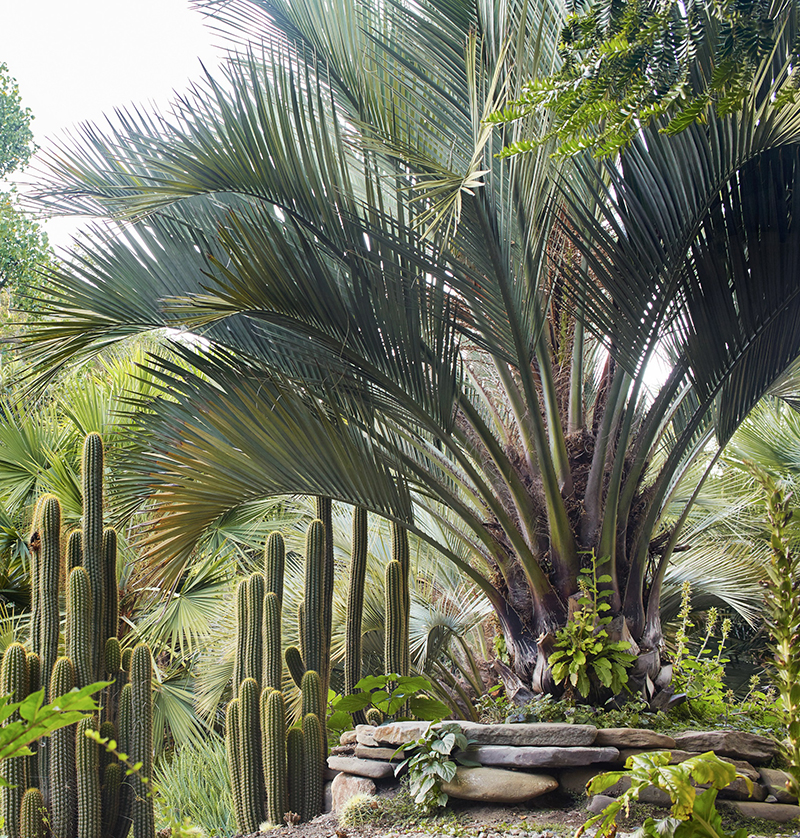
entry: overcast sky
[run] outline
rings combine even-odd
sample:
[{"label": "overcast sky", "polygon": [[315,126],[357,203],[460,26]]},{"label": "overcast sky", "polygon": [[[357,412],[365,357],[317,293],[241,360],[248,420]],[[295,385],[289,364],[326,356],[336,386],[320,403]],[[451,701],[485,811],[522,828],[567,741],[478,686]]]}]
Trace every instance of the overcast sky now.
[{"label": "overcast sky", "polygon": [[[218,64],[223,50],[215,47],[220,38],[203,25],[203,16],[190,9],[188,0],[138,0],[134,3],[121,0],[9,0],[4,6],[0,31],[0,63],[5,62],[18,82],[23,104],[31,108],[35,118],[33,124],[36,142],[43,147],[49,137],[55,136],[85,120],[98,120],[118,106],[154,103],[163,107],[169,102],[173,91],[181,91],[202,73],[200,60],[210,69]],[[54,245],[67,244],[71,225],[49,223],[47,227]]]}]

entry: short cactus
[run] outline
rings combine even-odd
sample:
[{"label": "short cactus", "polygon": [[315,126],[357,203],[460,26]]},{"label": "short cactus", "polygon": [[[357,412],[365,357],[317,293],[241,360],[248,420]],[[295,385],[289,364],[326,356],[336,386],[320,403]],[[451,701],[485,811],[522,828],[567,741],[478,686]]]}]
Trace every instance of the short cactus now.
[{"label": "short cactus", "polygon": [[324,718],[324,712],[325,702],[323,702],[321,678],[316,671],[310,670],[303,675],[301,686],[302,708],[302,717],[312,712],[319,719]]},{"label": "short cactus", "polygon": [[368,708],[366,712],[366,720],[368,725],[378,726],[383,723],[384,719],[383,713],[377,708]]},{"label": "short cactus", "polygon": [[239,715],[239,698],[234,698],[228,705],[226,711],[225,736],[227,754],[230,776],[235,818],[240,832],[245,833],[245,817],[243,809],[243,797],[239,756],[241,749]]},{"label": "short cactus", "polygon": [[41,792],[38,788],[29,788],[24,794],[21,805],[20,820],[20,832],[21,838],[46,838],[47,831],[45,802]]},{"label": "short cactus", "polygon": [[95,681],[92,664],[92,651],[94,641],[92,619],[92,602],[91,585],[88,573],[82,565],[73,569],[68,579],[66,604],[67,616],[66,652],[75,665],[76,675],[76,686],[81,688]]},{"label": "short cactus", "polygon": [[302,726],[303,731],[304,753],[305,787],[302,816],[304,820],[310,820],[322,812],[323,798],[323,778],[325,766],[325,754],[323,744],[323,730],[319,719],[315,714],[309,713],[303,717]]},{"label": "short cactus", "polygon": [[117,762],[109,762],[104,768],[101,792],[102,816],[102,836],[111,835],[119,815],[120,795],[124,773],[121,765]]},{"label": "short cactus", "polygon": [[305,753],[304,738],[302,730],[298,728],[293,728],[288,731],[286,748],[287,752],[288,798],[288,810],[302,817],[305,792]]},{"label": "short cactus", "polygon": [[398,561],[401,567],[400,582],[402,593],[402,612],[403,620],[401,640],[402,648],[402,666],[395,671],[403,675],[409,675],[409,627],[410,605],[409,577],[410,565],[410,553],[408,535],[406,528],[396,522],[392,522],[392,548],[393,560]]},{"label": "short cactus", "polygon": [[399,561],[393,560],[387,564],[385,575],[385,674],[403,674],[404,662],[404,594],[402,582],[402,566]]},{"label": "short cactus", "polygon": [[263,770],[260,745],[261,741],[259,713],[259,686],[253,678],[246,678],[239,687],[239,771],[242,799],[243,833],[256,833],[265,816],[265,795]]}]

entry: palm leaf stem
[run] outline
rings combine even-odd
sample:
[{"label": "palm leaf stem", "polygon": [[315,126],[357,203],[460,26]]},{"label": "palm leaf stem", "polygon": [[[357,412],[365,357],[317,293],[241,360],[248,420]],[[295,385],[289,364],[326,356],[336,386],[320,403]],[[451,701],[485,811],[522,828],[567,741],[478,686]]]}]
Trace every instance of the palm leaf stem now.
[{"label": "palm leaf stem", "polygon": [[570,383],[568,407],[567,434],[575,434],[584,427],[583,392],[584,380],[584,366],[585,328],[583,322],[584,313],[582,305],[578,303],[575,314],[573,336],[572,354],[570,368]]},{"label": "palm leaf stem", "polygon": [[567,495],[571,494],[573,486],[570,465],[553,377],[552,359],[543,328],[539,328],[538,333],[538,338],[536,342],[536,355],[538,363],[538,369],[541,386],[550,443],[550,450],[561,493]]}]

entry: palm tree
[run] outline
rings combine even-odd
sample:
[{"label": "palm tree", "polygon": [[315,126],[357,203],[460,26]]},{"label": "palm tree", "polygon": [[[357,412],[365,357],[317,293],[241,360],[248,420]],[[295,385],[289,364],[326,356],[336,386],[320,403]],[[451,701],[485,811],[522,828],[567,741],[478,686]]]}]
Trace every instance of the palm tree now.
[{"label": "palm tree", "polygon": [[[216,79],[208,76],[162,116],[120,112],[115,128],[86,127],[52,155],[39,195],[51,210],[92,214],[99,220],[48,284],[48,319],[27,338],[40,367],[53,371],[142,332],[163,335],[186,365],[155,358],[147,362],[164,395],[140,401],[138,479],[127,483],[129,503],[148,502],[156,514],[146,542],[168,585],[178,579],[203,533],[242,506],[282,492],[326,495],[401,522],[436,545],[490,599],[519,677],[539,690],[551,686],[545,659],[555,631],[566,622],[580,570],[593,553],[609,578],[617,631],[639,646],[638,678],[660,669],[660,591],[694,493],[676,517],[671,503],[701,451],[723,444],[776,377],[800,353],[799,190],[794,188],[800,161],[800,104],[770,109],[771,93],[787,81],[797,19],[794,5],[742,111],[665,138],[654,126],[636,137],[617,164],[578,159],[554,168],[547,146],[504,162],[495,156],[514,137],[545,136],[548,117],[537,112],[497,133],[482,120],[529,77],[554,68],[561,7],[522,0],[425,0],[379,4],[360,0],[208,0],[198,3],[241,49]],[[659,386],[648,372],[660,352],[670,370]]]}]

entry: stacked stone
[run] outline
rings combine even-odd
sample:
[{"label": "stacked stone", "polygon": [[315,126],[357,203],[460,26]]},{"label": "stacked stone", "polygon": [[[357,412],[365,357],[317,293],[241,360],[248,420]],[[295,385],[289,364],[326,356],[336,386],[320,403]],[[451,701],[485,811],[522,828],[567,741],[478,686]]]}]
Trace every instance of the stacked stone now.
[{"label": "stacked stone", "polygon": [[[629,756],[650,751],[671,751],[673,764],[710,750],[735,766],[738,772],[752,781],[752,792],[741,777],[719,792],[719,800],[727,800],[744,815],[784,822],[800,816],[800,807],[785,787],[785,773],[762,767],[774,757],[778,746],[771,739],[739,731],[688,731],[672,737],[642,729],[598,729],[590,725],[547,723],[486,725],[460,721],[464,734],[475,743],[468,756],[481,767],[458,766],[454,780],[441,788],[451,797],[488,803],[519,804],[557,789],[573,795],[584,794],[586,783],[599,773],[620,769]],[[403,757],[394,755],[399,746],[419,739],[429,727],[428,722],[398,722],[379,726],[361,725],[341,735],[341,747],[327,759],[331,773],[337,772],[332,785],[333,809],[338,809],[352,794],[375,792],[374,780],[394,778],[394,768]],[[639,801],[661,806],[671,805],[667,794],[652,786],[641,793]],[[588,804],[599,811],[612,797],[622,794],[626,787],[621,782]]]}]

